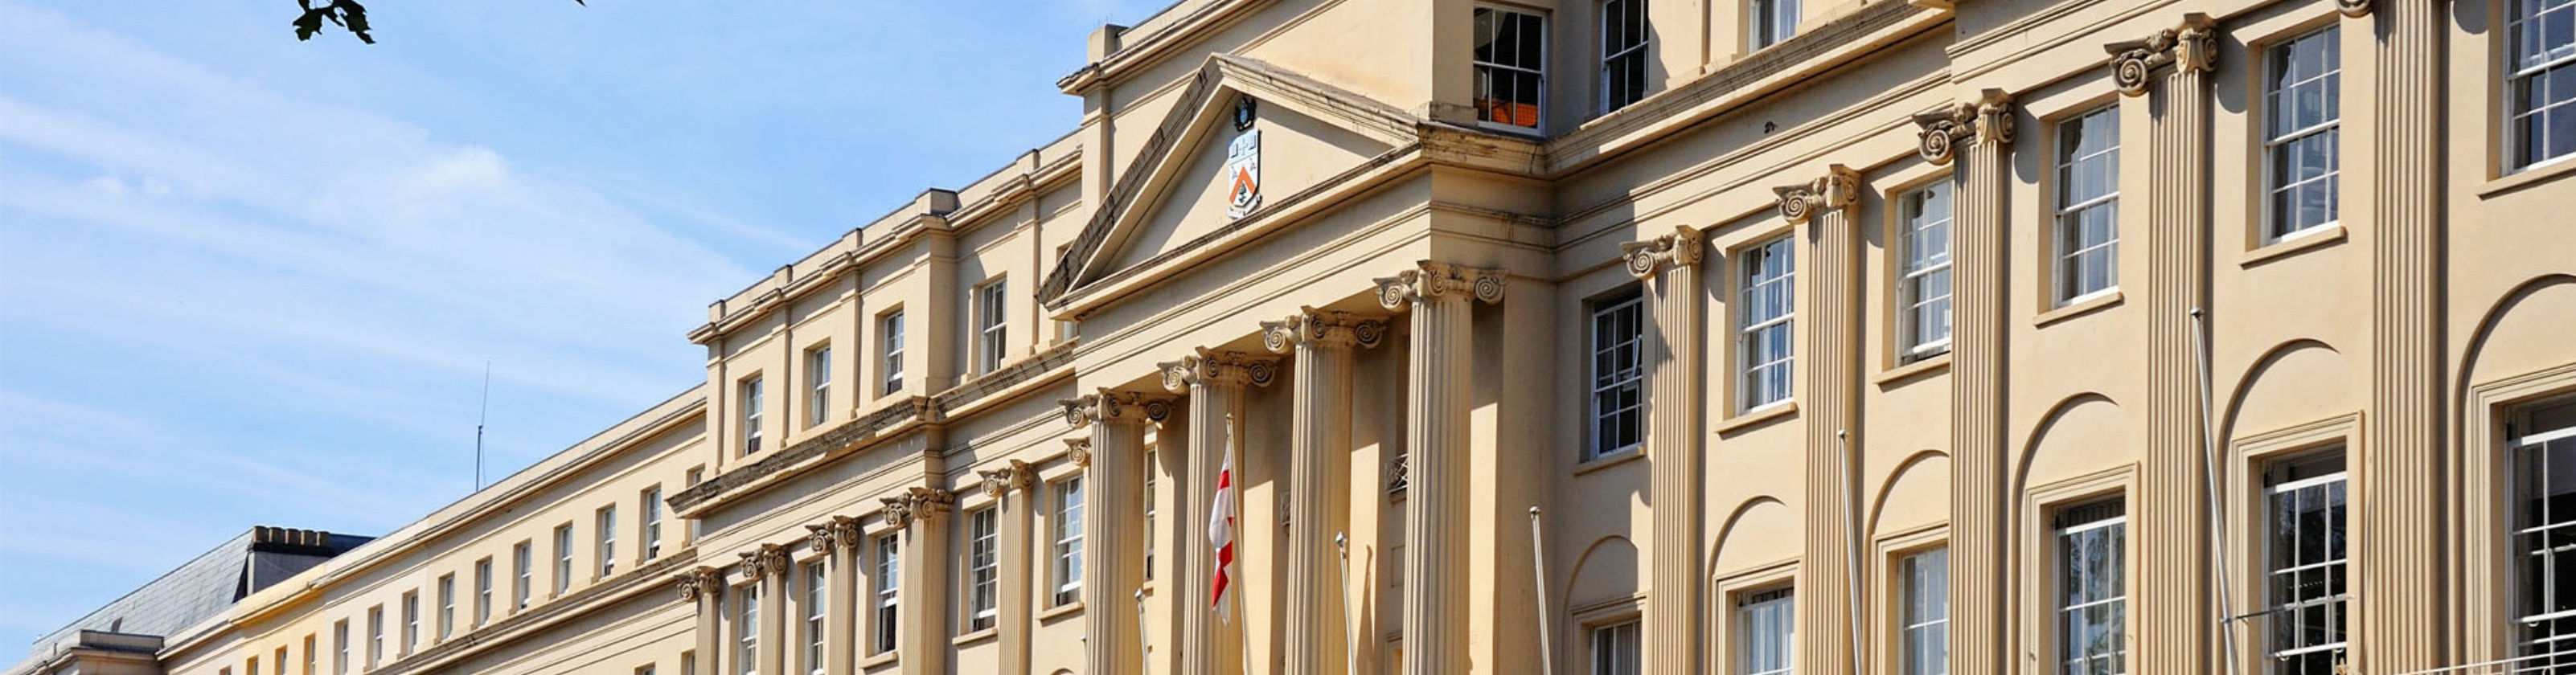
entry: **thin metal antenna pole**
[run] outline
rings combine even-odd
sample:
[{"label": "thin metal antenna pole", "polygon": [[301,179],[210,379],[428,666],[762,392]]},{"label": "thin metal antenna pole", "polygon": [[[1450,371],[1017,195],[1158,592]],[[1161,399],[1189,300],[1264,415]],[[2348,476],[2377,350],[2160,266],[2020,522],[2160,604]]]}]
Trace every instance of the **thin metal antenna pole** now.
[{"label": "thin metal antenna pole", "polygon": [[1540,634],[1539,649],[1541,653],[1542,674],[1553,675],[1555,664],[1552,655],[1552,637],[1550,627],[1554,615],[1548,608],[1548,598],[1544,558],[1546,550],[1543,545],[1541,509],[1533,505],[1529,510],[1532,541],[1534,580],[1539,612],[1538,626]]},{"label": "thin metal antenna pole", "polygon": [[475,449],[474,491],[479,491],[483,483],[484,471],[484,451],[483,446],[485,425],[488,418],[488,410],[490,371],[490,363],[488,359],[483,378],[480,408],[476,430]]},{"label": "thin metal antenna pole", "polygon": [[2238,668],[2234,632],[2228,624],[2231,604],[2228,579],[2230,575],[2223,526],[2222,503],[2217,475],[2218,467],[2214,420],[2212,413],[2211,357],[2206,336],[2207,318],[2202,309],[2194,308],[2188,312],[2195,325],[2192,334],[2198,373],[2201,433],[2206,475],[2205,491],[2209,509],[2208,524],[2213,555],[2214,588],[2218,605],[2216,614],[2226,672],[2234,675]]}]

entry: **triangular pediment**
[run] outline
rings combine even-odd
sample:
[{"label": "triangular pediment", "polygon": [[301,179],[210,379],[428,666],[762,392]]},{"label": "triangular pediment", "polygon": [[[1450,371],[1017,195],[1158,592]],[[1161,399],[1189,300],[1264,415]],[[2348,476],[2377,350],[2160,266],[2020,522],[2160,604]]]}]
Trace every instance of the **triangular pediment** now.
[{"label": "triangular pediment", "polygon": [[[1208,61],[1125,171],[1040,291],[1047,302],[1123,269],[1144,264],[1247,219],[1259,219],[1279,198],[1310,189],[1419,138],[1419,120],[1390,106],[1255,60],[1219,54]],[[1247,210],[1235,199],[1247,151],[1254,162],[1258,198]],[[1255,101],[1249,128],[1237,128],[1238,104],[1247,97]]]}]

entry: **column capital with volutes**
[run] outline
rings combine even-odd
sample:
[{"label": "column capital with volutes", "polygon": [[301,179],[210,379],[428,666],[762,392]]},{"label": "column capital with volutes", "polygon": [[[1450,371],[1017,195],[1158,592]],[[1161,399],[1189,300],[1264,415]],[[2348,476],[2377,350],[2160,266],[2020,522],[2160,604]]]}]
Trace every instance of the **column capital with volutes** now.
[{"label": "column capital with volutes", "polygon": [[2114,83],[2123,95],[2138,96],[2147,93],[2154,71],[2170,64],[2183,73],[2207,73],[2215,67],[2217,56],[2217,25],[2214,19],[2204,13],[2191,13],[2179,26],[2159,30],[2145,38],[2114,43],[2103,47],[2111,56]]},{"label": "column capital with volutes", "polygon": [[1499,303],[1502,299],[1509,276],[1501,269],[1471,267],[1425,260],[1417,263],[1417,269],[1404,271],[1393,277],[1375,279],[1380,305],[1390,311],[1403,311],[1414,303],[1450,297],[1469,297],[1488,303]]},{"label": "column capital with volutes", "polygon": [[1168,417],[1172,408],[1172,399],[1161,395],[1103,388],[1096,394],[1058,401],[1068,425],[1079,428],[1095,423],[1142,424],[1148,422],[1158,422]]},{"label": "column capital with volutes", "polygon": [[681,573],[677,579],[682,601],[695,601],[703,597],[713,599],[725,585],[726,573],[722,567],[700,566]]},{"label": "column capital with volutes", "polygon": [[833,516],[820,523],[807,525],[809,532],[809,542],[813,551],[822,554],[830,553],[837,548],[855,548],[863,537],[863,529],[858,518],[847,516]]},{"label": "column capital with volutes", "polygon": [[1626,269],[1633,275],[1641,279],[1650,277],[1666,266],[1695,266],[1704,258],[1705,235],[1695,228],[1687,225],[1680,225],[1670,234],[1642,241],[1621,243],[1621,250]]},{"label": "column capital with volutes", "polygon": [[1011,459],[1002,467],[977,472],[982,479],[982,490],[989,497],[999,498],[1014,490],[1026,491],[1034,486],[1036,474],[1034,467],[1024,460]]},{"label": "column capital with volutes", "polygon": [[787,574],[792,557],[786,546],[778,544],[761,544],[757,549],[737,554],[740,558],[739,569],[742,576],[754,579]]},{"label": "column capital with volutes", "polygon": [[1793,223],[1802,223],[1810,220],[1820,212],[1851,208],[1857,204],[1861,177],[1857,171],[1840,163],[1829,166],[1825,175],[1803,184],[1774,188],[1781,217]]},{"label": "column capital with volutes", "polygon": [[1194,385],[1267,386],[1277,379],[1278,360],[1271,357],[1234,351],[1199,348],[1196,354],[1184,357],[1180,360],[1160,364],[1165,388],[1175,393],[1186,393]]},{"label": "column capital with volutes", "polygon": [[1977,100],[1962,103],[1946,108],[1914,115],[1913,120],[1921,128],[1918,152],[1925,160],[1937,165],[1946,165],[1954,159],[1960,143],[1972,141],[1979,144],[2008,145],[2015,137],[2014,103],[2011,95],[1999,89],[1986,89],[1981,92]]},{"label": "column capital with volutes", "polygon": [[1261,322],[1264,347],[1270,351],[1283,354],[1292,352],[1300,345],[1316,348],[1349,348],[1354,346],[1372,348],[1383,342],[1387,327],[1384,319],[1335,310],[1319,310],[1312,307],[1301,307],[1299,312],[1283,320]]}]

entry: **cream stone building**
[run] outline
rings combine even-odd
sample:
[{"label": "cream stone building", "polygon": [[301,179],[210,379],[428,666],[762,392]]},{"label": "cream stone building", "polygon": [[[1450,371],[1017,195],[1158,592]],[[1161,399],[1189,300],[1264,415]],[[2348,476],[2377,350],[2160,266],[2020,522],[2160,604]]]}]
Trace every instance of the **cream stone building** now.
[{"label": "cream stone building", "polygon": [[[1085,103],[1073,132],[958,190],[935,189],[708,307],[706,381],[467,499],[150,636],[125,635],[106,609],[48,640],[14,673],[843,675],[972,673],[2369,674],[2576,672],[2576,0],[1492,0],[1188,0],[1129,27],[1102,27],[1060,89]],[[1210,612],[1217,558],[1207,539],[1220,474],[1238,484],[1232,619]]]}]

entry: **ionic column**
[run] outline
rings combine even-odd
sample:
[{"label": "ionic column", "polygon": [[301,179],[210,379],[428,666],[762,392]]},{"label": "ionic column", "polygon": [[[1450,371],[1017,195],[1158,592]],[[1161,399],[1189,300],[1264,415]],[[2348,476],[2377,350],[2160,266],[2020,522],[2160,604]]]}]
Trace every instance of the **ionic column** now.
[{"label": "ionic column", "polygon": [[739,567],[742,575],[755,580],[759,591],[758,626],[757,672],[763,675],[783,675],[786,671],[784,655],[792,648],[786,628],[786,595],[789,591],[792,566],[791,556],[784,546],[776,544],[764,544],[755,550],[741,553]]},{"label": "ionic column", "polygon": [[1084,578],[1081,592],[1088,636],[1085,673],[1141,673],[1143,662],[1135,594],[1143,584],[1142,551],[1151,544],[1143,527],[1144,499],[1142,489],[1144,428],[1151,421],[1168,415],[1171,401],[1162,397],[1105,389],[1096,394],[1062,402],[1067,422],[1077,427],[1089,425],[1089,438],[1067,440],[1075,463],[1085,466]]},{"label": "ionic column", "polygon": [[2210,183],[2209,74],[2215,59],[2215,22],[2205,14],[2193,13],[2177,28],[2161,30],[2145,39],[2106,45],[2120,93],[2137,98],[2158,89],[2152,103],[2155,120],[2150,132],[2149,220],[2141,238],[2148,250],[2142,304],[2147,311],[2147,455],[2139,498],[2147,517],[2137,521],[2143,587],[2160,591],[2134,604],[2138,622],[2136,655],[2144,672],[2216,672],[2220,655],[2215,647],[2208,495],[2194,332],[2199,329],[2190,312],[2206,306]]},{"label": "ionic column", "polygon": [[939,675],[946,672],[945,661],[955,624],[950,622],[950,585],[949,528],[954,502],[953,494],[945,490],[916,485],[900,496],[882,498],[887,526],[900,532],[898,595],[900,619],[897,640],[902,675]]},{"label": "ionic column", "polygon": [[1377,280],[1380,305],[1392,311],[1411,310],[1413,321],[1407,395],[1409,494],[1404,507],[1406,521],[1402,631],[1405,675],[1453,675],[1467,672],[1468,565],[1468,482],[1473,330],[1471,298],[1488,303],[1500,302],[1507,279],[1503,271],[1422,261],[1417,269]]},{"label": "ionic column", "polygon": [[2454,665],[2452,634],[2462,625],[2446,592],[2459,546],[2446,536],[2452,502],[2445,499],[2447,421],[2444,246],[2445,147],[2482,148],[2477,139],[2446,140],[2448,3],[2339,0],[2347,15],[2373,14],[2374,45],[2368,171],[2343,174],[2366,186],[2372,266],[2371,396],[2363,451],[2357,454],[2353,504],[2359,518],[2353,538],[2354,607],[2357,614],[2353,673],[2401,673]]},{"label": "ionic column", "polygon": [[1800,599],[1813,599],[1798,616],[1799,673],[1839,675],[1856,671],[1853,639],[1861,624],[1860,599],[1852,597],[1851,576],[1868,567],[1852,557],[1856,485],[1859,468],[1858,400],[1861,371],[1858,243],[1861,237],[1853,220],[1860,180],[1858,172],[1837,163],[1823,176],[1803,185],[1775,188],[1784,220],[1804,225],[1811,252],[1798,278],[1803,282],[1804,312],[1801,409],[1806,433],[1805,502]]},{"label": "ionic column", "polygon": [[1034,568],[1031,562],[1032,501],[1036,469],[1025,461],[1013,459],[1000,468],[978,472],[986,495],[995,500],[999,529],[998,563],[1002,572],[999,581],[996,622],[1003,666],[1009,672],[1030,672],[1031,588]]},{"label": "ionic column", "polygon": [[854,671],[855,641],[848,637],[856,634],[858,576],[855,570],[861,566],[860,552],[864,534],[858,519],[847,516],[834,516],[821,523],[807,526],[814,551],[825,555],[827,587],[825,626],[826,633],[825,652],[826,675],[848,675]]},{"label": "ionic column", "polygon": [[1644,606],[1644,650],[1648,674],[1675,675],[1700,672],[1698,621],[1702,609],[1703,563],[1701,556],[1703,465],[1699,442],[1703,372],[1701,362],[1703,300],[1699,263],[1703,257],[1705,238],[1696,228],[1680,226],[1670,235],[1621,245],[1627,268],[1643,284],[1647,311],[1640,354],[1649,395],[1645,400],[1643,451],[1651,463],[1650,494],[1653,507],[1649,595]]},{"label": "ionic column", "polygon": [[1952,673],[2000,673],[2017,666],[2008,650],[2005,564],[2010,530],[2006,475],[2005,353],[2009,304],[2006,213],[2015,112],[2009,94],[1989,88],[1976,101],[1914,117],[1923,128],[1919,153],[1934,164],[1956,163],[1953,178],[1958,189],[1953,229],[1953,323],[1951,381],[1952,505],[1950,571]]},{"label": "ionic column", "polygon": [[726,590],[725,572],[722,568],[701,566],[682,573],[678,581],[682,601],[693,603],[696,610],[695,648],[699,665],[710,672],[717,672],[722,668],[724,643],[722,626],[723,596]]},{"label": "ionic column", "polygon": [[1385,322],[1339,312],[1308,308],[1282,322],[1263,322],[1265,347],[1276,353],[1294,353],[1295,391],[1292,403],[1290,522],[1285,627],[1287,673],[1322,673],[1345,669],[1347,660],[1346,607],[1340,584],[1344,574],[1333,538],[1348,527],[1353,346],[1375,347],[1385,335]]},{"label": "ionic column", "polygon": [[[1179,524],[1184,528],[1203,528],[1208,524],[1219,477],[1236,445],[1234,429],[1243,409],[1243,387],[1248,384],[1265,386],[1275,379],[1277,361],[1255,355],[1201,348],[1196,355],[1162,365],[1166,389],[1189,395],[1187,449],[1190,455]],[[1181,559],[1182,672],[1188,675],[1241,672],[1242,664],[1239,636],[1243,594],[1239,586],[1235,590],[1234,616],[1222,627],[1212,608],[1217,553],[1201,535],[1183,547]],[[1246,483],[1240,456],[1233,462],[1235,486]],[[1230,579],[1239,585],[1243,576],[1240,566]],[[1236,540],[1243,540],[1240,524]]]}]

